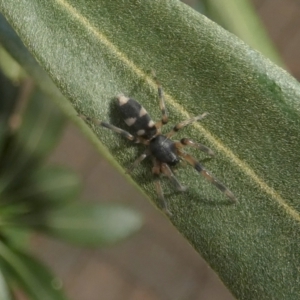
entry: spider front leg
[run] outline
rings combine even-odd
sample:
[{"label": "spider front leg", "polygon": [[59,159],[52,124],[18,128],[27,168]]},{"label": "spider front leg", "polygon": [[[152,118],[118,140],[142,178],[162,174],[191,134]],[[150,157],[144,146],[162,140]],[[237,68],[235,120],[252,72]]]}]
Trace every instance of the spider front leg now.
[{"label": "spider front leg", "polygon": [[156,76],[154,72],[153,73],[154,79],[157,85],[158,95],[159,101],[159,105],[162,115],[162,120],[156,123],[156,127],[159,129],[164,125],[168,123],[168,116],[167,111],[165,105],[164,97],[164,93],[161,85]]},{"label": "spider front leg", "polygon": [[200,150],[206,153],[211,156],[213,156],[215,155],[213,151],[211,149],[200,143],[197,143],[187,138],[184,138],[179,141],[181,142],[175,142],[175,146],[178,150],[179,149],[186,146],[192,147]]},{"label": "spider front leg", "polygon": [[235,196],[234,195],[226,186],[221,183],[203,167],[195,158],[188,154],[183,152],[179,151],[178,155],[179,155],[191,165],[202,175],[210,182],[214,185],[222,192],[227,196],[234,202],[236,202],[237,201]]},{"label": "spider front leg", "polygon": [[173,135],[183,128],[193,123],[202,119],[208,115],[208,113],[206,112],[201,115],[194,117],[179,123],[175,125],[171,131],[166,135],[168,139],[169,138],[173,136]]},{"label": "spider front leg", "polygon": [[79,115],[80,118],[86,121],[92,122],[93,124],[107,128],[119,134],[129,140],[136,143],[140,143],[141,142],[140,139],[132,135],[128,132],[122,129],[110,124],[97,119],[88,117],[83,115]]},{"label": "spider front leg", "polygon": [[161,184],[159,176],[160,176],[161,170],[161,164],[158,160],[154,159],[153,158],[153,163],[152,174],[155,175],[155,185],[157,194],[163,205],[163,209],[167,215],[172,216],[172,214],[170,211],[166,201],[165,200]]},{"label": "spider front leg", "polygon": [[150,153],[148,149],[144,151],[145,152],[141,154],[132,164],[126,171],[126,174],[130,174],[138,165],[138,164],[150,155]]}]

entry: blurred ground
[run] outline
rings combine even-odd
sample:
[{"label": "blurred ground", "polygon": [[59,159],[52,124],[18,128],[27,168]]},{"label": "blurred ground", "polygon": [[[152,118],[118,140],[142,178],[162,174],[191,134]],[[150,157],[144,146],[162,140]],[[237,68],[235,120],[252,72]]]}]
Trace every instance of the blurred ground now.
[{"label": "blurred ground", "polygon": [[299,57],[300,49],[300,0],[252,0],[255,7],[269,34],[287,67],[290,73],[300,81],[300,61]]},{"label": "blurred ground", "polygon": [[[32,246],[33,252],[55,271],[62,279],[66,290],[71,300],[124,300],[128,299],[137,300],[184,300],[189,299],[201,300],[234,299],[214,273],[165,218],[145,199],[126,183],[125,178],[111,168],[107,162],[99,156],[74,127],[69,125],[66,129],[60,144],[51,158],[52,162],[59,163],[70,166],[81,174],[84,182],[84,189],[83,198],[96,201],[103,199],[108,202],[114,202],[130,204],[142,212],[145,217],[145,225],[141,231],[126,241],[110,248],[91,250],[85,250],[73,247],[61,242],[40,236],[33,237]],[[292,74],[300,81],[300,1],[294,0],[252,0],[270,35]]]}]

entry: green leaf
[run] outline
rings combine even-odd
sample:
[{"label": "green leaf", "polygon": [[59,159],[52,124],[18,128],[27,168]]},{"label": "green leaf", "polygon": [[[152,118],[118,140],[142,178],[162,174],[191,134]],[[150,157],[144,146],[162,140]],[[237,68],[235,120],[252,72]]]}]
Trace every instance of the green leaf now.
[{"label": "green leaf", "polygon": [[42,202],[46,206],[61,206],[68,202],[76,200],[78,198],[81,187],[80,178],[72,171],[62,167],[52,166],[48,166],[46,167],[38,168],[37,170],[33,171],[27,179],[19,185],[17,190],[12,191],[12,197],[18,202]]},{"label": "green leaf", "polygon": [[142,223],[142,220],[139,214],[128,208],[116,205],[92,204],[74,204],[55,210],[50,211],[47,217],[44,227],[47,233],[52,234],[65,240],[73,243],[85,246],[97,246],[115,243],[126,238],[141,227]]},{"label": "green leaf", "polygon": [[73,171],[60,167],[43,167],[33,171],[25,181],[25,179],[18,184],[16,188],[6,195],[7,200],[13,205],[8,206],[8,210],[1,211],[2,221],[6,226],[17,226],[17,228],[29,228],[39,230],[43,227],[46,221],[45,219],[48,212],[53,209],[59,209],[65,205],[73,203],[78,200],[81,187],[80,181],[78,177]]},{"label": "green leaf", "polygon": [[0,68],[3,72],[7,78],[9,78],[16,87],[16,83],[18,83],[23,79],[27,77],[27,76],[21,66],[14,60],[11,57],[4,48],[0,46]]},{"label": "green leaf", "polygon": [[48,269],[35,259],[27,254],[10,248],[6,245],[0,241],[0,263],[4,265],[9,271],[10,279],[16,281],[18,285],[22,287],[29,297],[33,300],[64,300],[66,299],[61,290],[61,285],[58,279],[51,274]]},{"label": "green leaf", "polygon": [[[17,133],[17,142],[16,149],[20,143],[23,147],[19,151],[28,152],[31,156],[35,156],[40,159],[47,156],[57,143],[61,135],[64,123],[65,123],[64,117],[60,111],[44,94],[37,90],[32,95],[24,115],[22,124]],[[12,149],[17,152],[18,150]]]},{"label": "green leaf", "polygon": [[[168,182],[164,181],[164,189],[173,215],[172,222],[212,266],[238,299],[297,299],[300,293],[299,274],[300,255],[298,249],[300,245],[299,185],[300,139],[300,85],[291,76],[222,28],[178,1],[173,0],[129,1],[92,0],[88,1],[72,0],[0,0],[0,8],[26,45],[79,112],[92,117],[96,117],[126,128],[119,118],[112,103],[114,96],[122,92],[139,100],[155,120],[160,118],[155,83],[148,70],[155,70],[165,90],[166,104],[170,114],[170,124],[207,111],[211,115],[202,122],[186,129],[175,138],[189,137],[210,147],[217,154],[215,158],[205,162],[205,166],[219,179],[226,184],[239,200],[239,204],[233,205],[218,191],[190,168],[180,168],[177,173],[178,179],[190,189],[185,193],[175,192]],[[101,128],[96,130],[100,139],[123,167],[127,167],[143,149],[138,149],[110,131]],[[143,162],[133,174],[133,178],[154,201],[159,205],[152,180],[149,163]],[[191,150],[194,156],[203,161],[204,155]]]},{"label": "green leaf", "polygon": [[[9,226],[5,227],[1,225],[1,235],[7,242],[9,239],[9,244],[18,249],[29,249],[30,245],[30,239],[32,235],[32,231],[30,231],[27,227],[26,229],[24,225],[22,228],[16,228]],[[1,212],[1,219],[4,219],[2,211]]]},{"label": "green leaf", "polygon": [[5,140],[7,136],[9,118],[13,110],[18,91],[18,89],[3,73],[1,69],[0,70],[0,88],[1,92],[0,111],[0,156],[3,149],[3,148],[5,144]]},{"label": "green leaf", "polygon": [[0,299],[3,300],[12,300],[11,294],[8,286],[4,276],[2,272],[0,270]]}]

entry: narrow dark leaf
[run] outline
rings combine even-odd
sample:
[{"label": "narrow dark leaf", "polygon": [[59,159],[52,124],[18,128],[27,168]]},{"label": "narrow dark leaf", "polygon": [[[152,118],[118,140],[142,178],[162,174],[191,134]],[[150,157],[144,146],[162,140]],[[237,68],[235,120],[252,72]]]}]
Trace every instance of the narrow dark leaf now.
[{"label": "narrow dark leaf", "polygon": [[0,299],[3,300],[11,300],[13,299],[11,295],[10,290],[5,279],[4,275],[0,270]]},{"label": "narrow dark leaf", "polygon": [[30,100],[24,115],[22,125],[18,131],[17,135],[18,143],[24,147],[18,151],[26,151],[33,156],[37,156],[39,158],[43,158],[48,155],[53,148],[57,143],[61,135],[64,123],[64,117],[60,111],[45,95],[38,91],[36,91]]},{"label": "narrow dark leaf", "polygon": [[48,207],[57,206],[61,206],[70,201],[75,200],[78,198],[81,187],[79,176],[72,171],[62,167],[48,166],[47,167],[43,167],[33,171],[13,192],[12,190],[10,195],[12,199],[11,201],[20,203],[31,202],[39,203]]},{"label": "narrow dark leaf", "polygon": [[9,120],[9,118],[14,108],[18,93],[18,87],[12,83],[9,79],[5,77],[5,76],[0,69],[0,93],[1,97],[0,102],[0,160],[2,155],[3,147],[5,146],[5,142],[9,130],[8,126]]},{"label": "narrow dark leaf", "polygon": [[0,191],[4,191],[8,194],[10,190],[15,190],[18,185],[23,181],[27,179],[30,174],[31,170],[35,168],[50,152],[56,144],[61,134],[64,123],[64,118],[59,109],[40,92],[36,90],[29,100],[24,114],[22,118],[22,123],[16,132],[12,135],[3,152],[0,163],[0,174],[1,178],[0,183]]},{"label": "narrow dark leaf", "polygon": [[35,259],[27,254],[20,251],[14,250],[10,248],[2,242],[0,242],[0,263],[5,265],[10,272],[11,280],[16,281],[20,287],[22,287],[31,300],[37,300],[67,300],[66,299],[61,290],[61,284],[58,279],[51,274],[48,269]]},{"label": "narrow dark leaf", "polygon": [[[30,238],[33,232],[29,230],[30,229],[24,227],[18,228],[10,226],[2,226],[1,229],[1,236],[9,242],[9,244],[18,249],[28,249],[30,244]],[[5,215],[4,217],[1,210],[1,216],[3,220],[4,222],[5,220]]]},{"label": "narrow dark leaf", "polygon": [[73,203],[78,199],[81,188],[79,177],[73,171],[60,167],[44,167],[33,171],[27,179],[23,181],[17,186],[15,191],[11,191],[7,196],[7,201],[15,207],[21,209],[8,213],[4,220],[9,224],[19,227],[25,227],[37,230],[44,227],[46,220],[46,216],[50,210],[59,209],[65,205]]}]

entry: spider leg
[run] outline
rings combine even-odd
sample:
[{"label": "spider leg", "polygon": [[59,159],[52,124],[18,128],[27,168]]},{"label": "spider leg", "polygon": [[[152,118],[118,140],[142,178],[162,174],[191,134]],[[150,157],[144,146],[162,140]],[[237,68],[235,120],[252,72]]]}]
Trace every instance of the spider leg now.
[{"label": "spider leg", "polygon": [[235,196],[233,194],[226,186],[221,183],[203,167],[195,158],[188,154],[187,153],[179,152],[179,155],[182,157],[191,165],[202,175],[210,182],[214,185],[222,192],[234,202],[236,202],[237,201]]},{"label": "spider leg", "polygon": [[169,164],[163,163],[161,165],[161,172],[167,176],[172,182],[178,191],[185,191],[186,189],[177,179],[168,165]]},{"label": "spider leg", "polygon": [[142,153],[131,165],[126,171],[126,174],[130,174],[138,165],[141,161],[142,161],[147,157],[151,154],[150,153],[147,148],[147,150]]},{"label": "spider leg", "polygon": [[155,175],[155,185],[157,194],[163,205],[163,209],[167,215],[172,216],[172,214],[169,209],[166,201],[165,200],[159,176],[161,172],[161,164],[158,160],[154,159],[153,161],[152,174]]},{"label": "spider leg", "polygon": [[181,142],[176,142],[174,143],[176,148],[178,149],[182,148],[186,146],[192,147],[200,150],[206,153],[211,156],[213,156],[215,155],[213,151],[211,149],[200,143],[196,143],[193,141],[187,138],[184,138],[179,141]]},{"label": "spider leg", "polygon": [[141,139],[136,137],[132,135],[128,132],[122,129],[110,124],[97,119],[91,118],[83,115],[79,115],[80,118],[86,121],[89,121],[98,126],[102,126],[111,130],[119,134],[129,140],[136,143],[140,143],[141,141]]},{"label": "spider leg", "polygon": [[201,115],[194,117],[179,123],[175,125],[171,131],[166,135],[168,139],[169,138],[173,136],[173,135],[181,129],[197,121],[202,119],[208,115],[208,113],[206,112]]},{"label": "spider leg", "polygon": [[157,85],[158,92],[159,104],[160,109],[162,114],[162,118],[161,121],[157,122],[156,126],[157,128],[161,128],[164,125],[168,123],[168,116],[167,111],[165,105],[164,97],[164,93],[161,85],[156,76],[154,72],[153,73],[154,79]]}]

